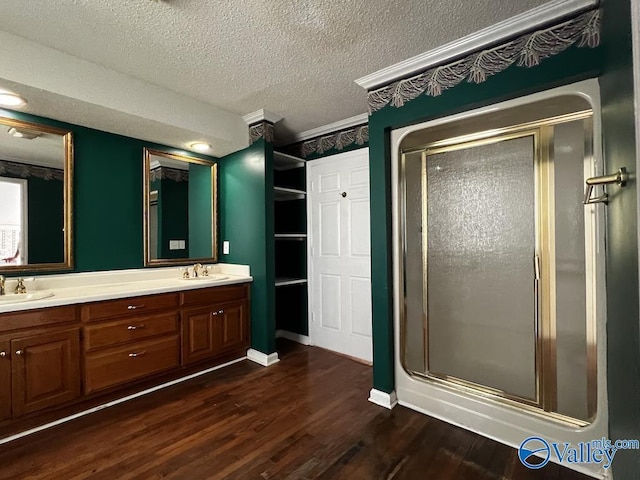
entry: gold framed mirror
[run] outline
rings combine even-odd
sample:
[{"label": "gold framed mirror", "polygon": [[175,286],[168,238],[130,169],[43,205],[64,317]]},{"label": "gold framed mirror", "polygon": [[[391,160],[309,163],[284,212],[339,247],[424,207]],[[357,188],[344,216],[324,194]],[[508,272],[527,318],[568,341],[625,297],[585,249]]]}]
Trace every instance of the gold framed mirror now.
[{"label": "gold framed mirror", "polygon": [[73,182],[73,144],[72,133],[67,130],[0,116],[0,273],[21,272],[57,271],[73,269],[72,228]]},{"label": "gold framed mirror", "polygon": [[144,147],[144,240],[145,266],[162,266],[200,262],[218,262],[217,164],[198,158],[166,152]]}]

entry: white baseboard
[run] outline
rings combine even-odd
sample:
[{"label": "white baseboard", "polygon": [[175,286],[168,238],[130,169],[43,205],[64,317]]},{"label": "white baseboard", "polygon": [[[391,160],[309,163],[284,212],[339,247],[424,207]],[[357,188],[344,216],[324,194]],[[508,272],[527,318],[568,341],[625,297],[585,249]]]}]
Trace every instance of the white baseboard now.
[{"label": "white baseboard", "polygon": [[397,397],[395,391],[388,393],[375,389],[371,389],[370,394],[369,401],[375,404],[388,409],[392,409],[398,404]]},{"label": "white baseboard", "polygon": [[75,419],[122,403],[148,394],[156,391],[197,377],[223,368],[242,361],[247,357],[242,357],[237,359],[173,380],[130,395],[109,402],[74,414],[34,428],[4,438],[0,438],[0,445],[5,444],[18,439],[53,427],[70,421]]},{"label": "white baseboard", "polygon": [[277,351],[268,355],[254,349],[249,349],[247,352],[247,359],[254,362],[266,367],[270,366],[280,361]]},{"label": "white baseboard", "polygon": [[303,345],[311,345],[310,338],[309,336],[296,333],[284,330],[276,330],[276,338],[283,338],[299,343]]}]

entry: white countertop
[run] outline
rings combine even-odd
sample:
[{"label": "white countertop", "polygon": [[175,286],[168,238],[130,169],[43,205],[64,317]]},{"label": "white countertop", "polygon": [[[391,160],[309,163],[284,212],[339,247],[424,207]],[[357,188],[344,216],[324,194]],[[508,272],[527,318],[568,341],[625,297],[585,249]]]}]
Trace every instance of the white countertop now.
[{"label": "white countertop", "polygon": [[[244,265],[217,264],[208,266],[211,275],[223,275],[228,278],[218,280],[207,277],[196,280],[185,280],[180,277],[180,267],[159,268],[98,272],[75,273],[56,275],[46,275],[35,277],[24,277],[28,293],[41,292],[53,293],[53,295],[43,299],[17,302],[0,302],[0,313],[4,313],[107,300],[220,286],[250,282],[254,279],[249,275],[249,267]],[[13,297],[18,278],[6,278],[6,295]]]}]

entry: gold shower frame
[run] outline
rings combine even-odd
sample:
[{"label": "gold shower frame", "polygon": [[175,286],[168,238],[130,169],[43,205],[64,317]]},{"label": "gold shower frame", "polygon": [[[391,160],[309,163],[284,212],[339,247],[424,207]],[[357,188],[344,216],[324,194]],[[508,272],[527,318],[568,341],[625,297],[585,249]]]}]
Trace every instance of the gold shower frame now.
[{"label": "gold shower frame", "polygon": [[[417,148],[401,150],[400,167],[401,231],[406,233],[407,223],[406,186],[406,155],[421,153],[421,177],[422,198],[426,199],[427,179],[426,164],[429,155],[471,148],[531,136],[533,140],[534,156],[535,206],[535,248],[534,269],[540,273],[535,277],[534,290],[536,307],[535,316],[535,398],[526,398],[498,389],[479,384],[449,375],[431,372],[428,363],[428,321],[426,307],[428,299],[427,285],[427,234],[422,234],[424,359],[425,373],[413,371],[407,367],[405,337],[405,326],[407,302],[407,281],[404,266],[407,262],[407,241],[404,233],[402,239],[402,252],[403,304],[400,310],[400,358],[402,366],[410,375],[454,389],[496,400],[560,422],[573,427],[582,427],[588,425],[596,415],[597,395],[597,365],[596,324],[595,315],[587,313],[586,324],[587,354],[587,421],[557,413],[557,355],[555,273],[555,220],[553,152],[553,125],[590,118],[594,115],[591,109],[577,112],[548,118],[543,120],[451,138],[430,143]],[[593,122],[585,122],[585,158],[593,157]],[[423,199],[422,220],[424,233],[427,222],[427,210]]]}]

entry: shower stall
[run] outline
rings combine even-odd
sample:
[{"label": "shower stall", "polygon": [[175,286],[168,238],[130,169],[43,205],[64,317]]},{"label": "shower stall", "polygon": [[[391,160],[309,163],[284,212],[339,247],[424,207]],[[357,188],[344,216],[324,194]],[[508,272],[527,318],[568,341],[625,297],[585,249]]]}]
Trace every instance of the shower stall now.
[{"label": "shower stall", "polygon": [[394,189],[394,258],[396,362],[396,393],[401,403],[516,446],[533,433],[563,442],[606,436],[606,404],[604,338],[604,203],[585,204],[585,179],[604,173],[600,152],[600,127],[597,82],[588,81],[392,132]]}]

